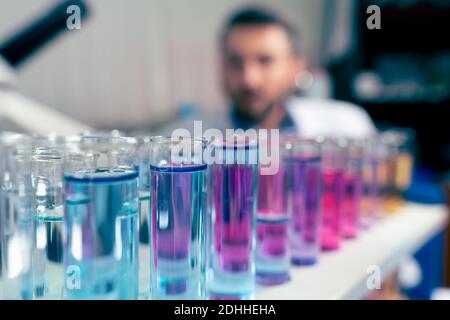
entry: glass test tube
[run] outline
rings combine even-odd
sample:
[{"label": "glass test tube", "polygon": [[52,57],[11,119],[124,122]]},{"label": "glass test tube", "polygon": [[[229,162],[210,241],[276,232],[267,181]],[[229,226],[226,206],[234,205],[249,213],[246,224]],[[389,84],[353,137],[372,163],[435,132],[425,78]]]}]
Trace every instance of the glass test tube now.
[{"label": "glass test tube", "polygon": [[349,239],[356,238],[359,230],[359,220],[361,208],[361,202],[363,186],[363,179],[362,175],[363,165],[363,158],[361,141],[355,140],[343,140],[341,141],[347,148],[344,175],[344,191],[343,214],[343,227],[342,234],[344,238]]},{"label": "glass test tube", "polygon": [[150,173],[150,161],[151,145],[150,137],[143,137],[139,139],[136,160],[136,164],[139,169],[139,252],[139,285],[139,297],[144,300],[150,298],[150,215],[150,196],[151,180]]},{"label": "glass test tube", "polygon": [[112,137],[82,136],[79,142],[78,148],[65,156],[64,181],[65,219],[66,238],[64,252],[65,276],[65,299],[138,299],[138,271],[139,267],[138,254],[138,172],[133,162],[136,148],[136,138]]},{"label": "glass test tube", "polygon": [[378,136],[368,137],[364,142],[363,171],[363,192],[361,202],[360,225],[363,228],[369,228],[380,215],[379,201],[380,189],[380,164],[383,160],[381,146],[381,142]]},{"label": "glass test tube", "polygon": [[10,133],[1,133],[0,138],[0,261],[0,299],[27,300],[32,298],[32,278],[31,269],[32,235],[31,212],[31,139],[25,135]]},{"label": "glass test tube", "polygon": [[397,128],[388,130],[382,133],[381,137],[387,149],[389,169],[389,178],[387,182],[385,198],[383,202],[385,211],[389,213],[393,213],[403,204],[403,200],[402,196],[404,191],[410,186],[412,180],[414,139],[414,130],[403,128]]},{"label": "glass test tube", "polygon": [[151,177],[151,208],[150,229],[151,253],[151,299],[205,299],[206,259],[206,173],[207,165],[202,162],[202,154],[207,142],[201,139],[166,137],[151,137],[150,173]]},{"label": "glass test tube", "polygon": [[255,225],[257,198],[257,187],[258,145],[256,141],[238,135],[216,143],[214,147],[216,161],[211,170],[212,188],[211,246],[210,263],[211,268],[209,274],[208,285],[209,299],[249,299],[254,296],[255,284]]},{"label": "glass test tube", "polygon": [[33,286],[33,295],[34,299],[62,299],[63,295],[64,279],[64,249],[63,240],[64,228],[63,181],[63,150],[53,147],[34,147],[32,157],[32,205],[33,227],[33,256],[32,260]]},{"label": "glass test tube", "polygon": [[290,225],[290,238],[292,254],[291,261],[294,265],[311,265],[317,263],[320,245],[321,205],[321,195],[322,191],[320,147],[317,141],[313,140],[296,138],[286,142],[286,152],[287,154],[285,159],[287,175],[291,177],[291,192],[289,208],[292,221]]},{"label": "glass test tube", "polygon": [[321,237],[321,249],[327,251],[339,250],[341,243],[343,213],[344,179],[345,151],[334,139],[324,139],[320,139],[322,163],[322,179],[323,183],[322,198],[322,214]]},{"label": "glass test tube", "polygon": [[[289,181],[287,176],[282,153],[278,160],[278,170],[273,174],[264,174],[265,172],[259,168],[258,187],[258,198],[256,232],[256,278],[257,282],[265,285],[274,285],[283,283],[289,280],[290,252],[288,232],[289,216],[288,211]],[[266,147],[274,147],[281,148],[279,142],[273,142]],[[271,154],[275,154],[272,149]]]}]

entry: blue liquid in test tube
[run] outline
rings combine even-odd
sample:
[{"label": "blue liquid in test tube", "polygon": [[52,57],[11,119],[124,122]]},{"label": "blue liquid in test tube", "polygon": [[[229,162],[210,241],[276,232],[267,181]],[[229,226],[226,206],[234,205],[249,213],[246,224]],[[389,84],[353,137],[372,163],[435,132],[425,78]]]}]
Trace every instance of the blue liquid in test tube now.
[{"label": "blue liquid in test tube", "polygon": [[116,169],[100,169],[80,171],[65,176],[65,187],[66,225],[67,233],[65,265],[66,277],[65,281],[66,298],[71,299],[138,299],[138,266],[138,174],[136,170],[115,168]]},{"label": "blue liquid in test tube", "polygon": [[9,133],[0,133],[0,300],[27,300],[32,299],[32,282],[31,263],[32,241],[31,204],[31,142],[27,136]]},{"label": "blue liquid in test tube", "polygon": [[64,278],[64,247],[63,243],[64,225],[63,186],[63,161],[61,151],[55,148],[45,147],[38,147],[33,150],[32,165],[32,199],[33,221],[33,250],[32,259],[33,289],[34,299],[61,299],[63,296]]},{"label": "blue liquid in test tube", "polygon": [[140,139],[140,145],[138,149],[139,190],[139,270],[139,299],[146,300],[150,298],[150,216],[150,150],[150,137],[144,137]]}]

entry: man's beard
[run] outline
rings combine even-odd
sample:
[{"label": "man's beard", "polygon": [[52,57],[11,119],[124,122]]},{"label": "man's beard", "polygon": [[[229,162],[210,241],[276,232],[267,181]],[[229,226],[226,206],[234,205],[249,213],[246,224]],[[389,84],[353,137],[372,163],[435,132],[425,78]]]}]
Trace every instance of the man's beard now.
[{"label": "man's beard", "polygon": [[241,105],[237,103],[235,99],[234,104],[235,111],[238,117],[242,119],[255,125],[262,123],[270,114],[274,108],[276,104],[276,102],[272,102],[267,105],[262,112],[256,114],[249,112],[250,108]]}]

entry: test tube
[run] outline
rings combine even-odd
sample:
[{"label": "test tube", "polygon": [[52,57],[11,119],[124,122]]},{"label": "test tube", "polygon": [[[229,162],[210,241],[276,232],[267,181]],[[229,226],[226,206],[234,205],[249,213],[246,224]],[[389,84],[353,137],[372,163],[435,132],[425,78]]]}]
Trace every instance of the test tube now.
[{"label": "test tube", "polygon": [[64,181],[65,219],[64,223],[66,232],[64,256],[65,276],[65,299],[138,299],[138,212],[139,208],[138,187],[138,171],[133,161],[136,149],[136,138],[84,136],[80,139],[78,147],[64,156]]},{"label": "test tube", "polygon": [[1,133],[0,138],[0,185],[1,189],[0,196],[0,299],[27,300],[32,298],[32,285],[31,262],[32,243],[31,204],[31,140],[28,136],[12,133]]},{"label": "test tube", "polygon": [[361,202],[360,225],[363,228],[369,228],[380,215],[379,212],[379,202],[380,174],[380,164],[383,159],[382,156],[382,152],[380,144],[380,140],[378,136],[374,136],[365,139],[364,144],[363,169],[363,192]]},{"label": "test tube", "polygon": [[413,158],[413,148],[414,130],[403,128],[396,128],[385,131],[381,134],[381,138],[386,147],[387,151],[389,168],[389,174],[386,187],[385,198],[383,202],[385,211],[389,213],[395,212],[403,203],[402,193],[410,186],[412,178]]},{"label": "test tube", "polygon": [[402,196],[405,191],[409,188],[412,182],[415,152],[415,133],[413,129],[405,128],[397,129],[397,139],[398,155],[396,159],[395,166],[395,186],[398,193]]},{"label": "test tube", "polygon": [[322,200],[322,214],[321,237],[321,248],[325,251],[339,250],[341,243],[342,226],[343,212],[344,180],[345,150],[337,142],[335,139],[326,138],[318,138],[321,147],[322,167],[322,179],[323,183]]},{"label": "test tube", "polygon": [[151,251],[151,299],[205,299],[206,259],[206,173],[207,165],[202,161],[202,156],[206,143],[204,139],[177,137],[151,137],[150,171],[151,181],[150,233]]},{"label": "test tube", "polygon": [[362,179],[363,159],[363,149],[360,140],[340,140],[341,144],[347,148],[344,175],[344,191],[343,214],[343,227],[342,234],[345,239],[352,239],[357,237],[359,229],[359,219],[361,208],[361,201],[363,185]]},{"label": "test tube", "polygon": [[33,286],[33,295],[34,299],[62,299],[63,295],[64,279],[64,267],[63,254],[64,250],[63,239],[64,214],[63,197],[63,150],[52,147],[34,147],[32,157],[32,205],[33,227],[33,256],[32,260]]},{"label": "test tube", "polygon": [[140,299],[148,299],[150,296],[150,217],[150,190],[151,186],[150,173],[151,137],[143,137],[138,140],[138,147],[136,160],[136,164],[139,169],[139,252],[139,281]]},{"label": "test tube", "polygon": [[[289,216],[288,209],[289,182],[283,160],[282,154],[276,161],[278,161],[278,171],[272,174],[264,174],[265,172],[259,168],[258,187],[258,198],[256,232],[256,279],[258,283],[265,285],[274,285],[283,283],[289,280],[290,254],[288,231]],[[280,148],[279,141],[271,143],[266,147],[273,147]],[[262,148],[262,142],[259,147]],[[271,154],[274,154],[272,149]]]},{"label": "test tube", "polygon": [[255,227],[257,198],[258,160],[258,144],[256,140],[249,138],[244,135],[235,135],[214,143],[215,162],[211,170],[212,184],[212,208],[211,225],[212,231],[211,242],[210,266],[208,282],[208,287],[209,298],[218,300],[237,299],[253,299],[255,288]]},{"label": "test tube", "polygon": [[285,159],[287,175],[291,177],[291,189],[290,202],[288,206],[292,220],[290,226],[291,262],[295,265],[314,265],[318,260],[320,244],[321,206],[321,195],[322,189],[320,147],[316,140],[311,139],[291,138],[286,141],[285,150],[286,148],[286,159]]}]

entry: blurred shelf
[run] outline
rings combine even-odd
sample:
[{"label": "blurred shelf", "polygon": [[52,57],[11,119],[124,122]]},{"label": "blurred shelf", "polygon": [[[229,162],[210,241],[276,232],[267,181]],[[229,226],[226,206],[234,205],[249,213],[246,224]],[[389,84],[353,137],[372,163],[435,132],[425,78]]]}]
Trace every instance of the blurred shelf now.
[{"label": "blurred shelf", "polygon": [[361,104],[371,116],[375,118],[379,121],[392,121],[405,126],[412,126],[417,129],[423,127],[426,129],[430,127],[430,124],[433,124],[433,130],[445,130],[447,126],[448,118],[450,115],[450,101],[446,101],[442,103],[391,103],[385,102],[381,103],[365,102],[361,103]]},{"label": "blurred shelf", "polygon": [[321,254],[320,259],[317,265],[308,267],[296,267],[291,269],[291,281],[283,285],[271,287],[258,287],[255,299],[268,300],[338,299],[362,299],[368,292],[366,282],[369,275],[367,268],[373,265],[379,266],[382,278],[394,271],[408,254],[412,254],[436,234],[444,229],[448,222],[448,216],[447,207],[442,205],[423,205],[408,203],[396,213],[388,216],[374,224],[370,229],[362,231],[357,239],[344,241],[340,251]]},{"label": "blurred shelf", "polygon": [[[419,5],[403,8],[391,6],[381,7],[381,29],[375,32],[366,28],[361,30],[364,34],[364,44],[369,54],[384,52],[410,52],[432,54],[439,50],[450,49],[449,41],[445,41],[445,35],[444,30],[450,29],[450,7],[444,7],[440,8],[427,5]],[[368,17],[363,14],[360,18],[364,20]],[[362,6],[363,9],[368,6]]]},{"label": "blurred shelf", "polygon": [[445,112],[450,104],[450,99],[445,99],[438,101],[434,102],[425,100],[421,101],[403,100],[380,100],[359,99],[359,98],[352,97],[356,103],[363,105],[366,107],[389,108],[393,107],[406,109],[425,108],[429,109],[434,107],[433,111],[441,109]]},{"label": "blurred shelf", "polygon": [[[392,59],[394,66],[396,60],[404,58],[417,61],[413,70],[419,70],[418,76],[423,77],[425,84],[432,85],[437,80],[433,74],[439,74],[438,79],[447,78],[448,73],[444,63],[449,58],[444,58],[450,51],[450,42],[446,40],[446,32],[450,27],[450,8],[448,4],[440,6],[434,5],[429,1],[408,1],[407,5],[400,5],[395,1],[378,1],[377,3],[381,8],[381,30],[372,30],[367,27],[367,7],[375,3],[369,0],[356,1],[356,31],[353,39],[355,44],[354,50],[349,52],[347,57],[336,63],[328,66],[334,83],[334,97],[340,100],[350,101],[361,104],[369,113],[371,117],[377,125],[385,125],[415,128],[420,147],[418,154],[418,165],[440,172],[448,169],[448,158],[445,149],[450,142],[448,133],[444,130],[449,126],[445,121],[449,116],[449,101],[433,101],[436,96],[430,101],[408,103],[404,101],[385,101],[381,103],[358,100],[353,94],[354,76],[367,69],[379,71],[381,79],[385,79],[397,71],[390,68],[377,68],[381,64],[385,66],[386,60]],[[433,137],[438,136],[439,142]]]}]

